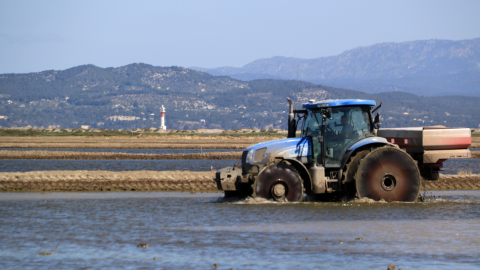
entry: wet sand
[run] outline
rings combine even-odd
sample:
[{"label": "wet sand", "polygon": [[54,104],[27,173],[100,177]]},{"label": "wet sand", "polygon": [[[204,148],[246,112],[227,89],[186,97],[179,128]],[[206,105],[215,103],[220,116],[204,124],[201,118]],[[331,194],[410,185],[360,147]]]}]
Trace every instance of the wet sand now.
[{"label": "wet sand", "polygon": [[170,160],[214,159],[223,159],[240,160],[242,153],[240,152],[212,152],[200,153],[178,154],[139,154],[127,153],[105,152],[88,152],[66,151],[59,152],[51,151],[12,151],[0,150],[0,159],[68,159],[91,160]]},{"label": "wet sand", "polygon": [[[24,173],[16,172],[8,172],[0,173],[0,192],[69,192],[114,191],[165,191],[188,192],[219,192],[213,179],[216,171],[204,172],[176,171],[125,171],[121,172],[103,171],[37,171]],[[440,180],[436,181],[422,181],[422,190],[476,190],[480,189],[480,175],[441,175]]]}]

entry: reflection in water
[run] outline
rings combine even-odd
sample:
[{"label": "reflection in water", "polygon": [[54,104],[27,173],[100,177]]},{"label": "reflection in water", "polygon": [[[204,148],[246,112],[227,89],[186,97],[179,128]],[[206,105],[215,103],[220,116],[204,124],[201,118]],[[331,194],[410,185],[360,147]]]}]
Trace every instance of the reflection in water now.
[{"label": "reflection in water", "polygon": [[[449,269],[456,268],[473,269],[480,264],[480,191],[467,192],[431,192],[426,203],[389,203],[367,202],[319,203],[278,203],[261,200],[226,201],[217,194],[203,194],[193,195],[174,193],[106,193],[0,194],[0,261],[5,268],[35,269],[40,268],[120,268],[127,269],[150,268],[210,269],[215,262],[222,269],[303,269],[307,268],[384,269],[391,263],[402,269]],[[141,241],[149,244],[148,248],[136,248]],[[41,251],[54,252],[49,256],[39,256]]]}]

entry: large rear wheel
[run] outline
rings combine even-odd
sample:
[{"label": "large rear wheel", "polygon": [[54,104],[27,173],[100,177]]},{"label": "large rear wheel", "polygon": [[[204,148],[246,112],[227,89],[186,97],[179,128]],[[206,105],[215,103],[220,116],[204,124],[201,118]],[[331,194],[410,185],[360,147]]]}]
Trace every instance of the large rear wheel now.
[{"label": "large rear wheel", "polygon": [[355,179],[355,175],[361,162],[368,153],[370,153],[370,150],[365,150],[354,153],[351,157],[350,157],[345,167],[343,179],[343,188],[345,192],[345,194],[349,199],[355,197],[356,193]]},{"label": "large rear wheel", "polygon": [[294,202],[303,201],[303,183],[298,173],[292,167],[285,165],[274,165],[263,171],[256,180],[253,187],[254,189],[254,196],[271,200]]},{"label": "large rear wheel", "polygon": [[391,147],[381,147],[374,150],[365,156],[359,165],[355,177],[358,198],[370,198],[374,200],[397,201],[416,201],[419,195],[420,189],[420,173],[417,166],[412,158],[405,152],[399,149]]}]

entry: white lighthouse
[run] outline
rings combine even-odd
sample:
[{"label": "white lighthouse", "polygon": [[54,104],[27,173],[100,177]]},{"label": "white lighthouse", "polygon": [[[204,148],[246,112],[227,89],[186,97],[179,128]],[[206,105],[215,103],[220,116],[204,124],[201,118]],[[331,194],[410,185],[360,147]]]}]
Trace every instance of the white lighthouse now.
[{"label": "white lighthouse", "polygon": [[161,124],[160,129],[166,130],[165,121],[165,107],[162,105],[160,110],[161,114]]}]

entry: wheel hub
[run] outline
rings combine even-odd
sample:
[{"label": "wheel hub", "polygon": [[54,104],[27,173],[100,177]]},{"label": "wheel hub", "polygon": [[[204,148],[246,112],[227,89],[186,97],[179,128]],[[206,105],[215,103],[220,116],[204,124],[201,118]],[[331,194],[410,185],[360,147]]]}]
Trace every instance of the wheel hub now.
[{"label": "wheel hub", "polygon": [[302,181],[299,175],[289,167],[283,164],[284,168],[277,165],[268,168],[259,175],[254,184],[254,196],[257,197],[283,202],[287,201],[292,202],[303,201],[303,188]]},{"label": "wheel hub", "polygon": [[396,186],[396,180],[394,176],[390,174],[386,174],[383,178],[381,182],[381,185],[384,190],[389,191],[393,190]]},{"label": "wheel hub", "polygon": [[277,201],[284,201],[286,196],[287,191],[286,188],[285,184],[282,182],[276,182],[271,188],[271,194],[273,198]]},{"label": "wheel hub", "polygon": [[285,187],[281,184],[275,184],[273,190],[275,195],[279,197],[285,195]]}]

